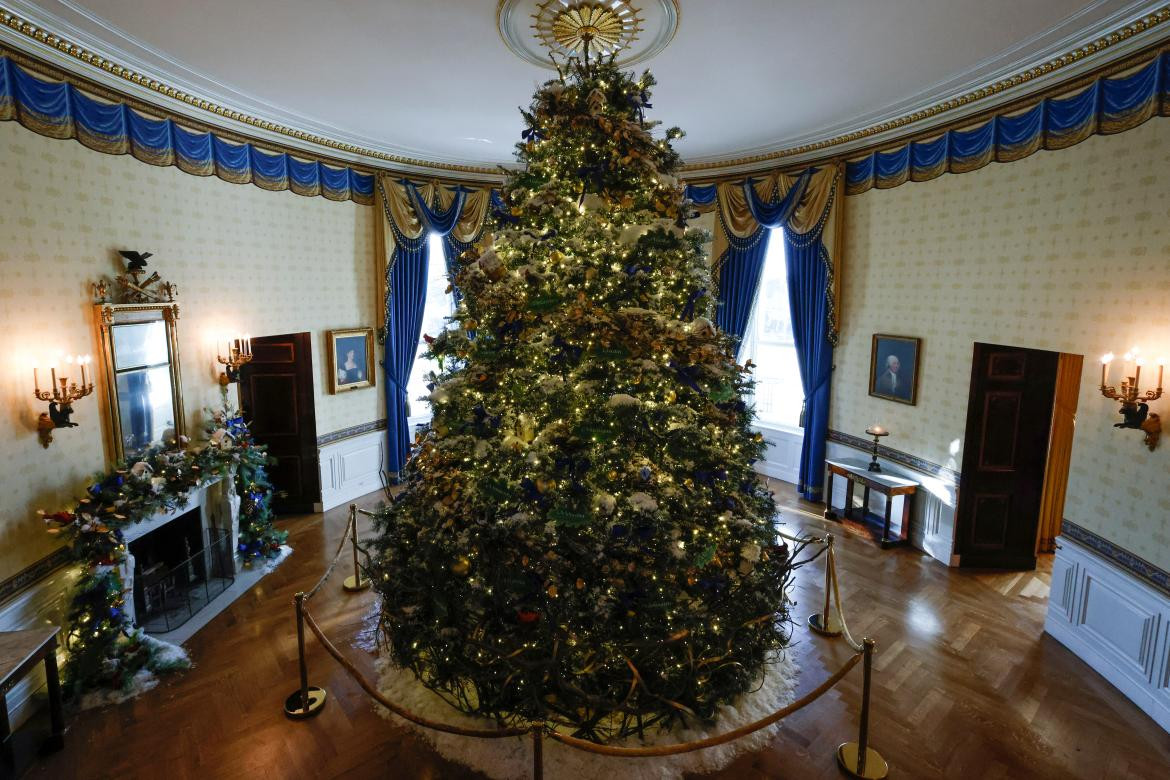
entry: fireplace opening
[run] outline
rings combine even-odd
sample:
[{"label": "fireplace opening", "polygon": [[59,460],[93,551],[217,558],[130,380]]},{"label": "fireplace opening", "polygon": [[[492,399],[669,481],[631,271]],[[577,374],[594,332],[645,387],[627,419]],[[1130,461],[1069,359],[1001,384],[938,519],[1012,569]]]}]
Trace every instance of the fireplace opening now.
[{"label": "fireplace opening", "polygon": [[148,633],[161,634],[178,628],[234,583],[234,570],[229,532],[224,529],[202,527],[200,510],[196,508],[129,544],[129,551],[135,558],[134,589],[136,624]]}]

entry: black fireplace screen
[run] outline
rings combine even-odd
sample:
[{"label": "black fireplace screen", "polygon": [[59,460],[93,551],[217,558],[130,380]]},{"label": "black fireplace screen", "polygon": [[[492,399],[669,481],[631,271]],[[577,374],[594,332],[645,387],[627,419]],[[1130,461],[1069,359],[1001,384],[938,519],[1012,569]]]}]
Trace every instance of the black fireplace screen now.
[{"label": "black fireplace screen", "polygon": [[226,529],[210,528],[202,531],[201,549],[195,550],[174,566],[166,566],[156,563],[136,572],[134,590],[137,624],[148,633],[159,634],[171,631],[182,625],[230,586],[234,581],[233,552],[230,545],[230,534]]}]

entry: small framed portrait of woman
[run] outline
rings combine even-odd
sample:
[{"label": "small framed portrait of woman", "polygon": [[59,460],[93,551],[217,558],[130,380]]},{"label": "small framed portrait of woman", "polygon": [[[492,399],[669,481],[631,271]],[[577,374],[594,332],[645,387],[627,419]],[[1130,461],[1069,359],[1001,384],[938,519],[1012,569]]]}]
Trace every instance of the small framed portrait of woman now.
[{"label": "small framed portrait of woman", "polygon": [[878,334],[873,334],[872,339],[869,395],[911,405],[916,405],[921,343],[921,338]]},{"label": "small framed portrait of woman", "polygon": [[333,394],[373,386],[376,382],[373,328],[357,328],[344,330],[334,330],[326,332],[329,347],[330,389]]}]

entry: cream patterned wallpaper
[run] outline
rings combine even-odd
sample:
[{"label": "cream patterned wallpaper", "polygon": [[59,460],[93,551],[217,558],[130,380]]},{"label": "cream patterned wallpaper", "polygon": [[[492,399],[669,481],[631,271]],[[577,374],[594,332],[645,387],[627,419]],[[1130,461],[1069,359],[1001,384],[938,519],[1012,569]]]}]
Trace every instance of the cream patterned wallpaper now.
[{"label": "cream patterned wallpaper", "polygon": [[[979,341],[1085,355],[1065,517],[1165,569],[1170,569],[1170,438],[1153,454],[1141,445],[1141,432],[1113,429],[1118,405],[1099,396],[1100,354],[1140,345],[1146,354],[1170,356],[1170,175],[1170,121],[1155,119],[1128,133],[1091,139],[1069,150],[1039,153],[1025,160],[848,198],[844,282],[845,330],[836,357],[830,427],[859,436],[874,422],[893,431],[883,444],[958,470],[961,466],[973,343]],[[912,407],[867,396],[871,335],[876,332],[923,337],[918,406]],[[1165,398],[1151,407],[1170,424],[1170,402]]]},{"label": "cream patterned wallpaper", "polygon": [[56,432],[50,449],[41,449],[34,426],[43,405],[32,398],[32,362],[54,350],[100,354],[91,312],[89,283],[118,270],[114,249],[129,248],[154,252],[150,266],[179,286],[179,335],[188,430],[201,430],[201,409],[220,402],[213,342],[215,332],[235,329],[255,336],[305,331],[312,332],[316,391],[316,421],[318,435],[384,418],[382,387],[329,396],[325,329],[374,325],[376,294],[373,284],[372,208],[348,202],[335,202],[187,175],[174,168],[155,168],[131,158],[100,155],[73,141],[50,140],[32,133],[13,122],[0,123],[0,356],[0,563],[1,580],[49,553],[54,545],[34,513],[37,508],[57,508],[82,488],[87,478],[104,467],[104,398],[97,393],[76,403],[74,419],[81,427]]}]

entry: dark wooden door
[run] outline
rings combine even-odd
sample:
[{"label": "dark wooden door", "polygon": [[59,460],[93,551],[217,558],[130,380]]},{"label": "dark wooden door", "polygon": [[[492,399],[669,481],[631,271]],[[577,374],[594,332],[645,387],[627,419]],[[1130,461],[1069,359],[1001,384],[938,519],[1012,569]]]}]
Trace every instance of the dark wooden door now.
[{"label": "dark wooden door", "polygon": [[1036,563],[1035,548],[1045,477],[1059,353],[975,343],[957,517],[956,544],[961,566],[1019,569],[1033,569]]},{"label": "dark wooden door", "polygon": [[317,452],[312,359],[309,332],[252,338],[253,361],[242,367],[240,377],[241,405],[257,442],[267,445],[269,454],[277,460],[269,469],[269,476],[278,493],[273,504],[274,510],[281,513],[311,512],[320,500],[320,484]]}]

